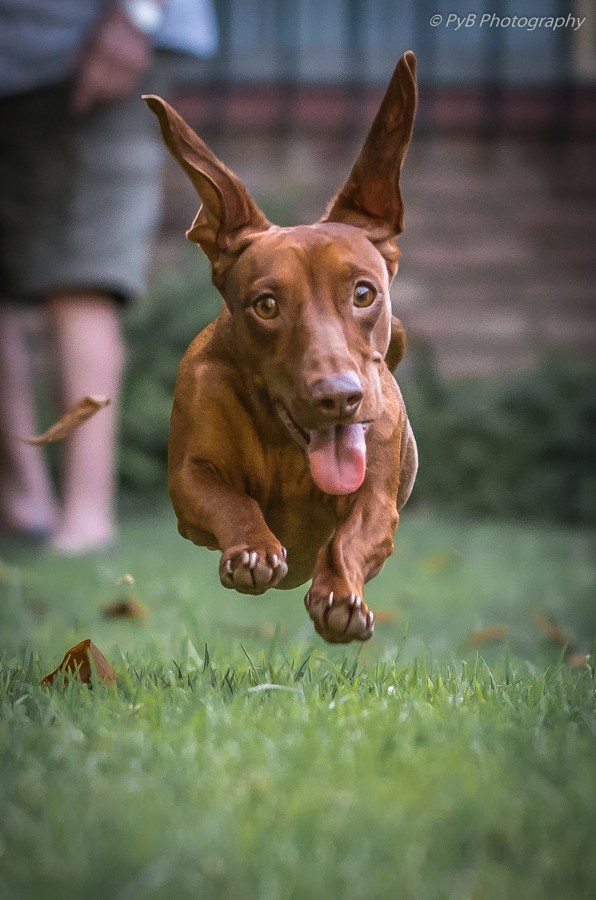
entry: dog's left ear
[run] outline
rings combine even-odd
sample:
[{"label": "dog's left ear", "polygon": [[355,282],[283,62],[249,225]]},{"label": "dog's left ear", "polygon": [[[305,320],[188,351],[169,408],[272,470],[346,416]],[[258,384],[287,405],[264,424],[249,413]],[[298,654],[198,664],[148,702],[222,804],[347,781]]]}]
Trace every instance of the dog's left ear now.
[{"label": "dog's left ear", "polygon": [[202,204],[187,234],[188,238],[199,245],[211,261],[214,283],[220,288],[227,268],[241,248],[247,235],[268,229],[270,224],[239,178],[225,166],[173,108],[161,98],[155,95],[148,95],[143,97],[150,109],[157,115],[164,141],[172,154],[188,176],[202,200]]},{"label": "dog's left ear", "polygon": [[400,173],[411,138],[417,102],[416,61],[413,51],[407,51],[400,59],[359,156],[345,184],[333,200],[321,221],[343,223],[363,228],[385,258],[391,278],[395,274],[398,254],[395,238],[403,231],[403,202],[400,189]]}]

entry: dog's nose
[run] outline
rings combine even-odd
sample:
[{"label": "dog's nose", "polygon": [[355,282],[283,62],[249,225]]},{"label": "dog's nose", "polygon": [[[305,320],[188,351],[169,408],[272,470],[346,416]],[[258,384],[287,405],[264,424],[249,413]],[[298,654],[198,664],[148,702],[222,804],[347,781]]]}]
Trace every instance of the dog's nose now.
[{"label": "dog's nose", "polygon": [[319,379],[311,386],[310,393],[312,400],[319,411],[327,418],[331,419],[346,418],[355,414],[363,398],[363,391],[361,383],[357,375],[352,372],[344,372],[335,375]]}]

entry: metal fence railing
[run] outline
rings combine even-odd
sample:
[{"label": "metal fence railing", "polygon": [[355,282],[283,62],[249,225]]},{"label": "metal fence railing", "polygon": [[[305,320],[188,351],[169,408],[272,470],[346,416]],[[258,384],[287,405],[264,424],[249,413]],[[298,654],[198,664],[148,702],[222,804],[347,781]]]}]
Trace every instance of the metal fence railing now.
[{"label": "metal fence railing", "polygon": [[[583,80],[577,66],[579,22],[584,0],[525,0],[523,17],[513,0],[377,0],[214,0],[219,32],[219,47],[200,83],[193,82],[192,65],[182,72],[185,94],[202,103],[201,114],[211,125],[252,124],[286,129],[296,125],[352,127],[375,105],[399,55],[410,47],[417,53],[421,87],[420,127],[470,127],[490,135],[513,128],[546,131],[557,136],[596,128],[596,94],[593,83]],[[595,23],[586,16],[581,28],[594,29]],[[583,31],[582,42],[584,57],[587,31]]]}]

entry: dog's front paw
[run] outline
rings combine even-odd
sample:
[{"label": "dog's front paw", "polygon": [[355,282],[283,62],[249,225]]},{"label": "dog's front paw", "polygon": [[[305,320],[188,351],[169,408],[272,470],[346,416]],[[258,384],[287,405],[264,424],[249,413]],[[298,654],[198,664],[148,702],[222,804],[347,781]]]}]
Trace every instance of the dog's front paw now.
[{"label": "dog's front paw", "polygon": [[278,585],[286,575],[288,571],[285,548],[279,545],[275,548],[264,548],[256,549],[249,547],[234,547],[223,553],[221,557],[219,569],[220,579],[223,586],[247,594],[258,595]]},{"label": "dog's front paw", "polygon": [[318,589],[313,585],[305,598],[305,605],[314,624],[315,630],[327,641],[331,643],[348,643],[354,640],[364,641],[371,638],[374,630],[374,615],[360,595],[354,592],[347,593],[343,591],[332,590],[328,591]]}]

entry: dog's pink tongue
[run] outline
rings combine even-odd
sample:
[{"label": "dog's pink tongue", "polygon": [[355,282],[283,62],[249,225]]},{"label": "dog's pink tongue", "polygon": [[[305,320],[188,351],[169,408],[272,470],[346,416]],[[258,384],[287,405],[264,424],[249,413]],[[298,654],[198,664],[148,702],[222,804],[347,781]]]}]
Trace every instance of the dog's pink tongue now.
[{"label": "dog's pink tongue", "polygon": [[323,492],[334,495],[348,494],[357,490],[363,482],[366,471],[366,447],[363,424],[339,425],[332,427],[311,431],[308,452],[312,476],[316,484]]}]

